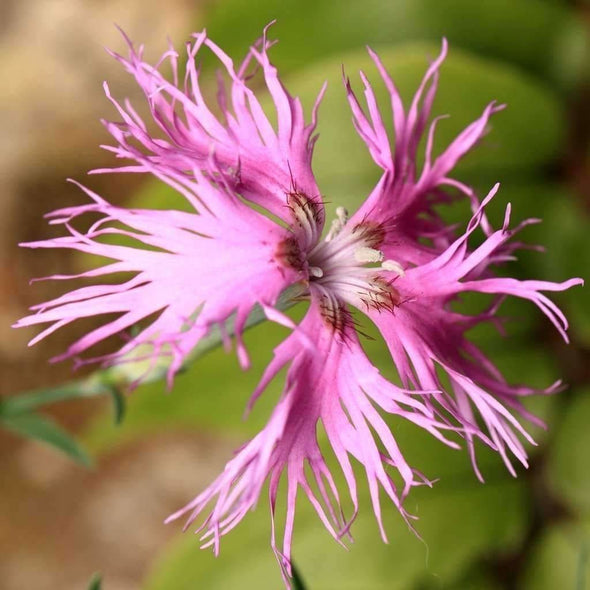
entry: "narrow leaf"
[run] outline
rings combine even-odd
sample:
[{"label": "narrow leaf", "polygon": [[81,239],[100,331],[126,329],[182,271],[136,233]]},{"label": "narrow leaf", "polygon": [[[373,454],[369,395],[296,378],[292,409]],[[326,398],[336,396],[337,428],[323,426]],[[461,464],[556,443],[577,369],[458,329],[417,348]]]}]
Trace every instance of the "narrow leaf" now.
[{"label": "narrow leaf", "polygon": [[126,401],[124,396],[118,388],[114,386],[108,388],[108,390],[112,400],[113,405],[114,417],[114,421],[115,425],[120,425],[124,418],[126,410]]},{"label": "narrow leaf", "polygon": [[95,573],[92,577],[88,587],[88,590],[101,590],[102,586],[102,578],[100,573]]},{"label": "narrow leaf", "polygon": [[78,444],[73,438],[52,420],[48,418],[37,414],[29,413],[3,417],[0,422],[5,428],[24,437],[34,439],[49,445],[64,453],[79,464],[85,467],[92,467],[92,460],[89,456]]},{"label": "narrow leaf", "polygon": [[79,398],[91,397],[103,394],[109,392],[109,388],[95,378],[75,381],[53,388],[45,388],[21,393],[4,399],[0,401],[0,417],[9,417],[21,414],[26,414],[40,407],[62,401]]}]

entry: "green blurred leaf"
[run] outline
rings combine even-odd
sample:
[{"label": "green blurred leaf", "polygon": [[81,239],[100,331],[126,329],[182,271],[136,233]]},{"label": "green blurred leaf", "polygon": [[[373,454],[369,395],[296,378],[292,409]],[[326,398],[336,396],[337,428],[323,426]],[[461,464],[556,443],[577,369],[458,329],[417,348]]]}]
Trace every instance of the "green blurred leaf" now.
[{"label": "green blurred leaf", "polygon": [[589,578],[588,574],[589,558],[589,542],[587,542],[582,544],[579,555],[577,571],[576,590],[587,590],[586,582]]},{"label": "green blurred leaf", "polygon": [[415,590],[505,590],[505,586],[500,585],[500,583],[494,579],[493,572],[480,571],[471,572],[463,578],[456,582],[450,586],[438,580],[434,581],[430,584],[421,585]]},{"label": "green blurred leaf", "polygon": [[109,392],[111,396],[113,405],[114,415],[114,424],[119,425],[122,423],[125,416],[126,410],[126,405],[125,396],[120,392],[118,388],[113,386],[109,388]]},{"label": "green blurred leaf", "polygon": [[[367,496],[361,499],[361,512],[352,529],[355,541],[348,553],[334,542],[304,501],[299,504],[295,529],[293,553],[309,587],[318,590],[370,588],[374,590],[406,590],[421,581],[440,581],[445,587],[461,577],[464,570],[480,557],[496,550],[509,550],[519,543],[523,533],[527,514],[522,482],[507,480],[483,486],[475,481],[463,488],[453,489],[454,482],[436,484],[436,490],[420,489],[414,491],[408,501],[408,508],[420,517],[417,526],[423,542],[411,533],[391,505],[384,505],[386,526],[391,545],[381,543]],[[198,549],[198,539],[191,535],[175,541],[156,564],[146,586],[146,590],[187,590],[197,587],[205,587],[209,590],[236,588],[264,590],[277,588],[280,584],[279,570],[269,545],[269,526],[266,502],[258,506],[258,514],[250,515],[222,541],[221,555],[218,559]]]},{"label": "green blurred leaf", "polygon": [[[460,178],[467,176],[481,180],[482,175],[495,179],[518,171],[523,172],[548,163],[558,155],[563,138],[564,119],[562,110],[552,91],[505,64],[481,58],[453,49],[442,68],[439,87],[432,114],[450,114],[451,118],[440,122],[437,128],[434,153],[439,154],[461,130],[480,115],[485,106],[492,100],[509,104],[508,108],[492,118],[492,130],[472,153],[468,154],[453,175]],[[367,72],[388,122],[388,96],[372,62],[363,49],[316,63],[286,78],[285,82],[292,92],[301,96],[305,107],[310,108],[323,81],[328,80],[328,90],[320,109],[319,138],[314,157],[314,170],[322,192],[330,202],[356,209],[365,197],[372,181],[378,177],[379,170],[372,161],[364,144],[353,128],[350,111],[341,80],[342,62],[355,87],[361,93],[358,70]],[[436,55],[440,49],[437,45],[409,44],[397,47],[377,47],[380,57],[390,72],[407,103],[419,84],[428,62],[427,57]]]},{"label": "green blurred leaf", "polygon": [[574,392],[574,398],[566,409],[565,414],[562,419],[549,455],[547,470],[549,483],[554,493],[569,503],[574,510],[582,512],[590,516],[590,436],[590,390],[586,388]]},{"label": "green blurred leaf", "polygon": [[124,418],[125,410],[125,398],[116,386],[104,381],[103,376],[109,375],[109,371],[103,372],[98,372],[85,379],[63,384],[57,387],[34,390],[13,395],[0,400],[0,418],[16,416],[27,414],[32,410],[56,403],[76,399],[92,397],[109,394],[113,402],[114,420],[115,424],[120,424]]},{"label": "green blurred leaf", "polygon": [[554,590],[558,588],[566,590],[582,590],[587,588],[583,582],[590,580],[590,565],[587,558],[590,541],[590,522],[585,521],[577,524],[572,523],[556,525],[545,531],[534,547],[529,561],[525,567],[522,579],[518,586],[518,590]]},{"label": "green blurred leaf", "polygon": [[294,563],[292,561],[291,566],[293,576],[292,583],[292,590],[306,590],[306,587],[304,583],[301,575]]},{"label": "green blurred leaf", "polygon": [[278,22],[271,34],[281,40],[275,51],[276,61],[284,71],[301,67],[330,55],[340,55],[343,51],[368,44],[373,45],[398,43],[413,40],[428,40],[438,42],[445,35],[453,46],[510,62],[562,85],[569,86],[583,74],[588,64],[588,31],[573,9],[541,0],[496,0],[492,2],[474,2],[470,0],[397,0],[367,0],[360,2],[353,0],[258,0],[253,4],[238,0],[226,0],[212,5],[206,20],[209,33],[224,49],[237,58],[245,53],[245,49],[258,37],[266,24],[276,18]]},{"label": "green blurred leaf", "polygon": [[100,573],[95,573],[92,578],[89,584],[88,589],[89,590],[101,590],[102,586],[102,577]]},{"label": "green blurred leaf", "polygon": [[0,420],[0,424],[7,429],[24,437],[37,440],[55,448],[69,457],[79,464],[85,467],[92,467],[92,460],[73,438],[54,422],[49,418],[32,413],[9,416],[5,416]]},{"label": "green blurred leaf", "polygon": [[6,417],[15,416],[23,413],[27,413],[38,408],[55,403],[68,400],[81,398],[92,397],[107,393],[107,388],[97,380],[91,379],[87,379],[64,384],[57,387],[40,389],[24,392],[10,396],[0,400],[0,417]]}]

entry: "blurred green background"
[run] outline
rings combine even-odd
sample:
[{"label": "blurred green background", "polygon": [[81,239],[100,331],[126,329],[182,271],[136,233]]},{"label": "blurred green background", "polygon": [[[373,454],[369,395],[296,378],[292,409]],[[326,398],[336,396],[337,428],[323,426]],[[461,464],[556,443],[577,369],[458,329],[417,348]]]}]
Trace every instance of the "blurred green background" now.
[{"label": "blurred green background", "polygon": [[[101,97],[101,78],[113,79],[116,95],[138,96],[115,62],[98,56],[98,43],[123,51],[123,44],[106,26],[115,19],[137,43],[146,42],[151,59],[164,50],[166,33],[179,49],[190,32],[206,27],[211,38],[238,60],[271,19],[278,19],[270,34],[280,41],[270,54],[289,90],[310,107],[324,79],[330,83],[322,108],[314,170],[328,202],[355,210],[379,174],[353,129],[341,81],[341,64],[358,90],[358,69],[368,73],[382,101],[385,96],[364,46],[376,48],[407,101],[446,36],[451,52],[443,67],[433,114],[451,114],[439,124],[437,144],[439,150],[494,98],[509,107],[493,118],[491,131],[453,176],[474,186],[482,196],[497,181],[503,183],[491,214],[498,216],[510,201],[515,222],[534,215],[544,222],[526,230],[523,239],[546,246],[548,253],[524,252],[509,270],[515,276],[559,281],[588,274],[590,263],[589,211],[590,201],[590,6],[564,0],[298,0],[222,0],[192,3],[74,2],[9,2],[1,40],[6,51],[0,70],[12,75],[4,99],[12,113],[5,127],[6,151],[15,162],[5,177],[2,316],[14,320],[31,304],[59,291],[55,286],[28,289],[27,278],[78,267],[87,261],[54,254],[15,253],[14,242],[50,235],[38,217],[51,208],[83,200],[59,180],[112,161],[94,147],[105,139],[95,119],[116,116]],[[162,527],[164,517],[199,492],[231,456],[231,452],[264,423],[280,387],[266,394],[246,423],[240,418],[251,391],[285,330],[264,324],[247,333],[254,369],[242,374],[234,358],[217,349],[179,377],[171,394],[160,381],[132,392],[123,424],[113,426],[107,400],[81,400],[52,407],[48,414],[76,435],[97,462],[90,474],[34,443],[3,434],[0,588],[81,589],[94,570],[102,571],[104,590],[276,589],[282,584],[269,544],[270,526],[266,501],[223,541],[219,559],[198,549],[198,538],[174,525]],[[512,479],[497,456],[479,449],[485,486],[476,480],[465,452],[450,451],[414,429],[392,422],[391,426],[412,464],[439,482],[431,489],[415,490],[407,502],[422,540],[409,533],[392,505],[385,509],[389,545],[381,544],[365,492],[349,553],[335,544],[305,502],[300,502],[294,540],[294,558],[308,589],[491,590],[579,590],[590,587],[590,310],[586,290],[578,288],[555,297],[571,320],[571,345],[566,347],[535,308],[518,302],[506,304],[508,339],[482,330],[472,336],[502,368],[509,381],[543,387],[562,377],[569,389],[555,397],[529,400],[531,408],[548,422],[548,432],[533,429],[540,446],[531,449],[531,467]],[[68,379],[68,367],[47,368],[44,362],[75,335],[73,330],[27,353],[20,334],[0,332],[4,394]],[[178,197],[148,179],[113,177],[91,178],[89,184],[114,202],[163,208],[181,206]],[[46,64],[26,67],[20,50],[26,25],[34,47],[49,52]],[[366,348],[385,373],[391,369],[380,343],[366,342]],[[469,209],[464,203],[448,212],[449,220],[466,224]],[[214,63],[205,59],[203,77],[213,97]],[[37,35],[49,29],[42,48]]]}]

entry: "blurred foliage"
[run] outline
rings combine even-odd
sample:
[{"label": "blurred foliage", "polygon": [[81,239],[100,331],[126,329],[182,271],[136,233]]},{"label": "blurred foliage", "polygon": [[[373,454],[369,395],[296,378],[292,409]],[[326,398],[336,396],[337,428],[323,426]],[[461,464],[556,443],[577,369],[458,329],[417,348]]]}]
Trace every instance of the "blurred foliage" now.
[{"label": "blurred foliage", "polygon": [[586,518],[582,523],[576,524],[569,523],[554,526],[543,532],[533,549],[530,561],[524,572],[521,587],[528,590],[552,590],[559,588],[577,590],[585,590],[590,580],[590,561],[588,557],[588,549],[590,545],[590,522]]},{"label": "blurred foliage", "polygon": [[439,41],[443,36],[448,38],[451,46],[512,63],[558,85],[569,87],[576,82],[588,66],[589,55],[588,30],[570,7],[542,0],[500,0],[476,2],[469,0],[398,0],[390,2],[383,0],[342,0],[335,2],[328,0],[224,0],[216,3],[207,19],[207,30],[231,55],[240,56],[267,23],[276,18],[278,23],[272,34],[281,40],[276,50],[276,60],[284,72],[306,66],[330,54],[339,57],[347,50],[368,44],[375,46],[420,40]]},{"label": "blurred foliage", "polygon": [[[359,69],[366,71],[386,114],[384,87],[363,46],[368,43],[377,50],[407,102],[429,63],[440,50],[440,37],[447,36],[452,50],[441,71],[440,86],[433,114],[451,114],[437,129],[436,154],[493,99],[509,106],[493,117],[491,131],[453,174],[474,185],[482,196],[497,180],[504,183],[488,214],[497,227],[509,201],[513,207],[513,224],[527,217],[543,217],[543,223],[524,230],[522,240],[547,247],[547,254],[523,250],[512,268],[518,276],[560,281],[590,268],[587,207],[574,194],[562,169],[571,94],[588,79],[588,31],[576,10],[565,1],[511,0],[478,3],[471,0],[340,0],[220,0],[212,5],[205,20],[210,36],[237,60],[271,19],[279,19],[269,36],[281,39],[272,52],[287,87],[309,107],[325,79],[330,85],[322,106],[314,168],[330,209],[343,204],[353,211],[370,189],[379,172],[353,128],[342,83],[341,63],[360,96]],[[390,545],[381,544],[365,490],[353,531],[355,542],[348,553],[331,540],[306,501],[299,502],[292,554],[309,589],[497,590],[505,587],[501,574],[503,559],[521,564],[509,587],[521,590],[582,589],[590,578],[588,554],[590,543],[590,389],[578,383],[564,394],[526,399],[528,406],[548,423],[550,429],[530,428],[542,447],[531,454],[541,467],[513,481],[496,455],[484,447],[477,450],[486,485],[476,481],[466,453],[450,450],[420,431],[395,419],[388,421],[409,461],[429,476],[442,478],[432,489],[414,489],[406,508],[419,517],[416,527],[423,540],[413,535],[390,504],[384,508]],[[146,383],[130,394],[125,422],[116,430],[103,415],[83,434],[83,441],[96,455],[162,430],[199,430],[236,440],[236,446],[264,424],[281,390],[281,378],[276,379],[245,422],[241,417],[250,394],[286,329],[266,322],[248,331],[245,338],[252,357],[252,370],[242,373],[234,357],[217,348],[176,378],[173,390],[165,395],[163,382]],[[175,539],[153,567],[144,587],[150,590],[277,588],[281,581],[269,544],[270,528],[267,504],[263,502],[223,542],[219,559],[198,550],[198,540],[191,534]],[[507,301],[501,311],[510,318],[504,340],[486,325],[474,330],[473,340],[492,356],[509,381],[544,388],[560,377],[581,373],[547,329],[544,317],[528,303]],[[0,414],[8,428],[54,444],[83,463],[89,458],[50,421],[29,413]],[[585,291],[579,288],[554,297],[571,318],[573,342],[590,348],[590,312]],[[164,185],[150,181],[132,200],[133,207],[186,208],[185,202]],[[383,344],[378,339],[362,343],[385,376],[395,378]],[[469,206],[459,203],[448,210],[447,220],[467,224]],[[559,516],[540,514],[539,494],[561,507]],[[460,303],[465,310],[479,302],[468,297]],[[300,305],[289,312],[296,319],[305,311]]]},{"label": "blurred foliage", "polygon": [[[314,590],[342,589],[401,590],[414,587],[433,588],[458,582],[472,561],[488,551],[499,550],[508,551],[518,545],[525,531],[527,514],[524,482],[508,478],[482,486],[473,476],[470,482],[455,483],[451,481],[435,484],[437,490],[415,489],[407,507],[420,518],[417,525],[422,541],[410,531],[392,506],[384,504],[384,514],[389,544],[381,543],[367,494],[360,498],[361,510],[353,528],[354,543],[348,553],[334,542],[324,528],[318,525],[316,515],[306,502],[300,502],[294,536],[293,555],[299,569],[303,574],[307,587]],[[275,559],[268,546],[269,519],[266,502],[261,502],[258,510],[264,514],[252,514],[222,542],[221,554],[216,560],[209,551],[196,551],[197,540],[192,534],[174,543],[156,566],[146,586],[147,590],[192,589],[196,580],[211,590],[243,587],[264,590],[277,588],[277,576]],[[498,511],[506,516],[499,520]]]},{"label": "blurred foliage", "polygon": [[92,467],[93,461],[84,449],[77,443],[73,437],[56,424],[53,419],[33,413],[23,413],[2,417],[0,417],[0,426],[21,436],[44,443],[61,452],[76,462],[85,467]]},{"label": "blurred foliage", "polygon": [[[525,229],[522,239],[545,246],[550,254],[524,251],[513,268],[521,275],[561,281],[580,272],[580,255],[587,255],[587,219],[567,189],[555,182],[542,180],[562,155],[565,141],[565,104],[560,97],[581,70],[582,29],[571,10],[563,5],[528,1],[484,3],[456,1],[443,4],[426,0],[414,2],[298,2],[243,2],[231,0],[215,5],[208,20],[209,33],[226,51],[238,57],[273,17],[280,19],[271,34],[281,40],[271,52],[282,68],[285,85],[309,108],[324,80],[330,84],[320,111],[319,139],[313,166],[330,209],[342,204],[354,210],[379,174],[353,128],[342,83],[341,63],[360,95],[358,69],[366,71],[386,113],[386,94],[372,63],[361,44],[368,42],[377,49],[406,101],[411,97],[430,59],[439,53],[442,33],[450,39],[451,52],[443,67],[433,114],[452,115],[438,126],[436,147],[439,151],[493,99],[508,104],[508,109],[494,116],[490,133],[456,170],[455,177],[472,182],[483,195],[497,179],[506,181],[488,214],[497,226],[508,202],[512,202],[514,224],[528,216],[544,217],[544,224]],[[415,489],[407,507],[420,518],[415,525],[423,540],[411,534],[393,507],[385,508],[390,545],[380,544],[365,490],[360,515],[352,530],[356,540],[348,554],[332,542],[306,502],[299,501],[293,555],[308,588],[434,589],[441,588],[492,590],[503,587],[488,559],[518,552],[534,517],[529,479],[512,480],[494,452],[478,448],[478,462],[488,482],[482,486],[474,477],[466,453],[452,451],[413,427],[391,419],[390,425],[409,460],[429,476],[442,478],[432,489]],[[249,331],[246,336],[254,369],[241,374],[234,357],[216,349],[177,379],[170,395],[163,395],[159,382],[141,386],[133,393],[126,423],[115,432],[103,418],[91,426],[84,440],[96,453],[160,430],[193,428],[240,438],[254,434],[266,420],[281,389],[281,378],[276,379],[245,422],[241,417],[248,398],[285,330],[268,322]],[[279,579],[269,544],[269,516],[264,501],[259,508],[223,541],[220,558],[197,550],[198,540],[190,534],[173,542],[147,578],[147,590],[194,588],[195,581],[209,588],[276,588]],[[542,341],[533,343],[530,336],[542,329],[544,318],[528,303],[507,301],[501,311],[511,319],[507,324],[508,338],[502,339],[487,326],[474,331],[473,339],[489,353],[510,382],[547,388],[563,371]],[[588,460],[572,448],[590,448],[590,440],[569,441],[568,436],[585,436],[583,411],[575,411],[562,422],[555,395],[526,399],[529,408],[559,432],[547,473],[552,489],[578,506],[586,499]],[[572,333],[586,341],[590,320],[582,289],[558,298],[574,320]],[[187,207],[168,189],[151,181],[133,200],[133,207]],[[540,589],[537,579],[559,579],[538,573],[537,561],[545,559],[545,539],[540,539],[526,562],[519,589]],[[364,341],[369,356],[389,378],[395,377],[381,341]],[[566,547],[567,580],[576,578],[575,560],[584,542],[580,537]],[[469,214],[466,204],[450,207],[447,219],[465,225]],[[536,426],[530,430],[541,444],[550,435]],[[299,307],[290,312],[296,319],[303,311]],[[462,306],[478,305],[467,298]]]},{"label": "blurred foliage", "polygon": [[88,587],[88,590],[101,590],[102,586],[102,579],[101,574],[97,573],[92,576],[92,577]]},{"label": "blurred foliage", "polygon": [[568,504],[572,511],[590,516],[590,474],[588,454],[590,447],[590,430],[588,426],[590,422],[590,387],[576,392],[573,400],[567,409],[557,429],[555,440],[549,451],[549,459],[548,470],[549,480],[554,492],[562,497]]},{"label": "blurred foliage", "polygon": [[5,398],[0,400],[0,426],[19,435],[41,442],[61,452],[84,467],[90,467],[94,464],[85,450],[77,443],[75,439],[55,423],[51,418],[38,414],[33,411],[62,401],[106,395],[110,395],[113,405],[115,426],[122,422],[125,412],[125,398],[116,386],[107,382],[100,372],[84,380],[75,381],[61,386],[25,392]]}]

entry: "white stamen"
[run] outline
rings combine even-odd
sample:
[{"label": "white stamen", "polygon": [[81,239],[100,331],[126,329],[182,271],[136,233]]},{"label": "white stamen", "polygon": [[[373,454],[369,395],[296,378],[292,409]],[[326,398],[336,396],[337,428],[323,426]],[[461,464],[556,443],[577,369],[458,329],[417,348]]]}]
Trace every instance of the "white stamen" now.
[{"label": "white stamen", "polygon": [[380,251],[366,246],[362,246],[355,249],[354,254],[355,260],[361,264],[374,263],[381,262],[383,259],[383,253]]},{"label": "white stamen", "polygon": [[391,271],[397,274],[402,277],[405,276],[405,272],[402,266],[397,262],[393,260],[386,260],[382,263],[381,267],[385,270]]},{"label": "white stamen", "polygon": [[341,221],[342,225],[346,224],[348,220],[348,214],[349,216],[347,209],[341,206],[340,206],[336,208],[336,212],[337,218]]},{"label": "white stamen", "polygon": [[335,238],[342,230],[346,224],[348,220],[348,212],[345,208],[340,206],[341,207],[337,207],[336,212],[337,219],[333,220],[329,231],[324,240],[328,242]]},{"label": "white stamen", "polygon": [[310,266],[309,269],[309,275],[314,277],[319,278],[323,277],[324,274],[322,269],[318,267],[314,266]]}]

